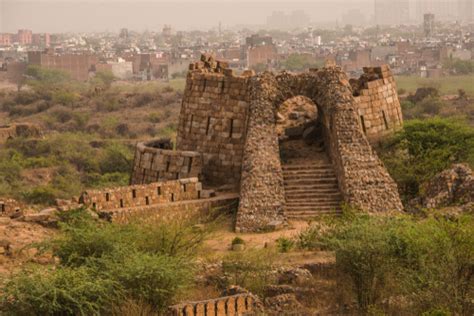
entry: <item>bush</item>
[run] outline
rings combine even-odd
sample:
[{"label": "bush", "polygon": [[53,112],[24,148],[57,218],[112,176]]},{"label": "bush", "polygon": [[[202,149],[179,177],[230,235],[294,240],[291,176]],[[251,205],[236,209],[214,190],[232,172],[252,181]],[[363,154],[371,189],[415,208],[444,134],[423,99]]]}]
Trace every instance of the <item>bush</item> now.
[{"label": "bush", "polygon": [[386,142],[380,150],[380,155],[391,175],[397,183],[403,198],[407,200],[416,196],[419,192],[419,188],[421,184],[448,167],[453,163],[466,162],[474,167],[474,129],[465,122],[451,119],[432,118],[425,120],[414,120],[405,122],[403,130],[398,133],[390,140]]},{"label": "bush", "polygon": [[293,249],[295,245],[295,241],[291,239],[283,237],[281,237],[276,240],[278,250],[282,253],[286,253]]},{"label": "bush", "polygon": [[193,275],[189,264],[185,264],[178,258],[161,255],[142,253],[132,253],[123,260],[112,261],[108,260],[107,265],[110,277],[117,280],[123,287],[127,295],[139,301],[144,301],[160,311],[165,310],[171,303],[176,294],[183,290],[188,285],[189,285]]},{"label": "bush", "polygon": [[242,238],[238,237],[236,237],[232,240],[231,244],[232,246],[235,245],[245,244],[245,242]]},{"label": "bush", "polygon": [[354,295],[361,310],[366,311],[370,308],[381,308],[387,311],[400,309],[399,298],[403,298],[410,313],[419,314],[436,310],[443,310],[455,314],[469,315],[474,310],[471,302],[474,297],[473,278],[472,268],[474,263],[474,254],[472,250],[474,227],[474,219],[470,214],[453,219],[442,217],[429,216],[421,219],[405,215],[395,217],[366,215],[354,213],[354,216],[344,216],[326,223],[326,227],[317,235],[313,235],[315,239],[311,244],[319,244],[325,249],[335,251],[338,271],[349,280],[352,285]]},{"label": "bush", "polygon": [[110,173],[121,172],[126,173],[130,172],[131,168],[132,160],[133,159],[131,150],[126,146],[114,143],[106,147],[101,156],[99,162],[99,168],[102,173]]},{"label": "bush", "polygon": [[121,297],[120,286],[115,280],[100,277],[92,270],[86,267],[74,269],[61,267],[57,269],[45,271],[37,269],[32,271],[24,270],[18,273],[5,283],[2,289],[2,295],[0,299],[0,307],[2,311],[9,315],[98,315],[103,313]]},{"label": "bush", "polygon": [[57,197],[57,192],[52,186],[48,185],[44,185],[42,186],[38,186],[30,190],[23,192],[23,196],[24,200],[28,202],[28,203],[46,205],[53,205]]},{"label": "bush", "polygon": [[232,253],[228,255],[223,259],[222,266],[224,274],[228,275],[228,285],[238,285],[247,289],[253,293],[259,295],[263,295],[265,286],[276,283],[275,277],[272,273],[272,265],[275,259],[275,253],[268,249],[258,250],[250,249],[243,252]]}]

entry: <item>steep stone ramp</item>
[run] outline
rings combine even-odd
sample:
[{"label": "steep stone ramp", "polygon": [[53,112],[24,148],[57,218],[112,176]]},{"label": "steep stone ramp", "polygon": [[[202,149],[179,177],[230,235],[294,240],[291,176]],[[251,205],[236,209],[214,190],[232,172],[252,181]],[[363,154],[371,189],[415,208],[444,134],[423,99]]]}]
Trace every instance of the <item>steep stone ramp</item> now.
[{"label": "steep stone ramp", "polygon": [[282,166],[284,182],[285,200],[285,215],[290,219],[304,219],[314,217],[318,215],[330,213],[337,213],[341,211],[342,196],[339,190],[335,171],[328,157],[323,148],[315,148],[311,154],[302,159],[290,159]]}]

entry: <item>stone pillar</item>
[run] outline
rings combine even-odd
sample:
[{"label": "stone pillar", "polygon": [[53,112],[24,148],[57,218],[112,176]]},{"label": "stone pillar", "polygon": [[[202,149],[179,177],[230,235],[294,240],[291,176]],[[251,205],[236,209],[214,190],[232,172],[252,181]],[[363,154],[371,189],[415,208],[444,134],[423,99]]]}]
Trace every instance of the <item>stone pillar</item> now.
[{"label": "stone pillar", "polygon": [[278,137],[276,131],[275,110],[275,102],[278,92],[276,81],[273,75],[266,73],[260,76],[251,78],[250,87],[250,106],[247,133],[244,149],[240,190],[240,202],[237,215],[236,230],[241,232],[260,231],[272,229],[284,222],[285,218],[283,212],[285,199],[284,192],[282,170],[280,160]]}]

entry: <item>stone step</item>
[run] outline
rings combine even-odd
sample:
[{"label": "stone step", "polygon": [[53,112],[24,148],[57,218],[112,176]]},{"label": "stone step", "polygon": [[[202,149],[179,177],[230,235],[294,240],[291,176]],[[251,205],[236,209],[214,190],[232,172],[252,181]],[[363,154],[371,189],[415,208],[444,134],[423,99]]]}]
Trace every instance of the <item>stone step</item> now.
[{"label": "stone step", "polygon": [[339,197],[329,198],[317,197],[313,197],[309,196],[311,197],[286,197],[286,204],[300,204],[315,205],[334,204],[338,205],[342,203],[342,199]]},{"label": "stone step", "polygon": [[313,175],[318,176],[328,174],[335,175],[335,174],[334,170],[330,169],[307,169],[305,170],[294,170],[288,171],[290,170],[284,170],[283,173],[284,176],[305,175]]},{"label": "stone step", "polygon": [[341,198],[341,194],[337,188],[330,188],[326,190],[321,189],[319,190],[309,190],[311,189],[306,190],[302,189],[296,190],[285,190],[285,195],[288,196],[293,196],[310,195],[310,196],[315,198],[319,197],[324,198]]},{"label": "stone step", "polygon": [[325,212],[323,211],[332,212],[342,211],[340,207],[327,206],[329,207],[285,207],[284,209],[284,213],[287,214],[291,214],[289,213],[295,214],[295,212]]},{"label": "stone step", "polygon": [[291,165],[282,165],[282,169],[284,172],[289,171],[293,171],[312,170],[322,170],[333,169],[332,165],[328,163],[323,164],[323,163],[319,164],[311,164]]},{"label": "stone step", "polygon": [[309,174],[291,175],[292,176],[285,175],[283,176],[284,180],[289,181],[293,180],[297,180],[301,179],[302,180],[310,180],[329,179],[336,179],[336,177],[334,173],[330,174],[328,174],[317,176]]},{"label": "stone step", "polygon": [[286,215],[287,219],[292,220],[302,220],[314,218],[323,215],[337,215],[341,213],[340,211],[317,211],[319,212],[315,212],[295,213],[297,214],[291,213],[286,213]]},{"label": "stone step", "polygon": [[325,184],[336,184],[337,186],[337,180],[334,176],[330,178],[310,179],[294,179],[284,180],[284,186],[302,186],[306,185]]},{"label": "stone step", "polygon": [[291,208],[310,207],[315,208],[319,208],[334,207],[338,208],[342,205],[342,201],[317,201],[313,202],[307,201],[308,202],[290,201],[286,201],[285,204],[286,207]]},{"label": "stone step", "polygon": [[313,192],[317,191],[322,193],[329,192],[329,193],[334,192],[339,192],[339,189],[337,183],[324,183],[322,184],[300,185],[285,185],[285,192],[289,193],[290,192],[307,192],[309,191]]}]

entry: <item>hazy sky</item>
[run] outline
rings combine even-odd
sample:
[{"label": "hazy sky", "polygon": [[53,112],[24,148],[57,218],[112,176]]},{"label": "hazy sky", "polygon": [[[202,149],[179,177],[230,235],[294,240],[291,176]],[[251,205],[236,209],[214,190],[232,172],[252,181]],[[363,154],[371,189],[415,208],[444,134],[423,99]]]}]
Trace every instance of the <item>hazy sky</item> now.
[{"label": "hazy sky", "polygon": [[111,0],[88,1],[68,0],[0,0],[0,32],[14,32],[20,28],[27,28],[39,32],[96,31],[110,30],[117,31],[122,27],[126,27],[136,30],[160,30],[164,24],[171,24],[175,29],[206,28],[217,26],[220,20],[224,27],[239,24],[264,24],[268,15],[273,11],[281,11],[304,10],[315,22],[335,22],[345,10],[352,8],[361,8],[372,14],[373,10],[372,6],[373,0],[299,0],[293,1],[249,0],[245,1],[231,0],[210,1],[188,0],[157,0],[153,1]]},{"label": "hazy sky", "polygon": [[134,30],[160,30],[164,24],[171,24],[174,29],[189,29],[193,28],[206,29],[218,25],[220,20],[224,27],[232,26],[238,24],[264,24],[268,15],[273,11],[281,11],[304,10],[311,18],[314,23],[333,23],[337,20],[341,20],[342,14],[351,9],[359,9],[365,14],[367,19],[373,15],[373,8],[374,0],[253,0],[154,0],[84,0],[0,0],[0,32],[15,32],[20,28],[27,28],[37,32],[98,31],[118,31],[122,26]]}]

